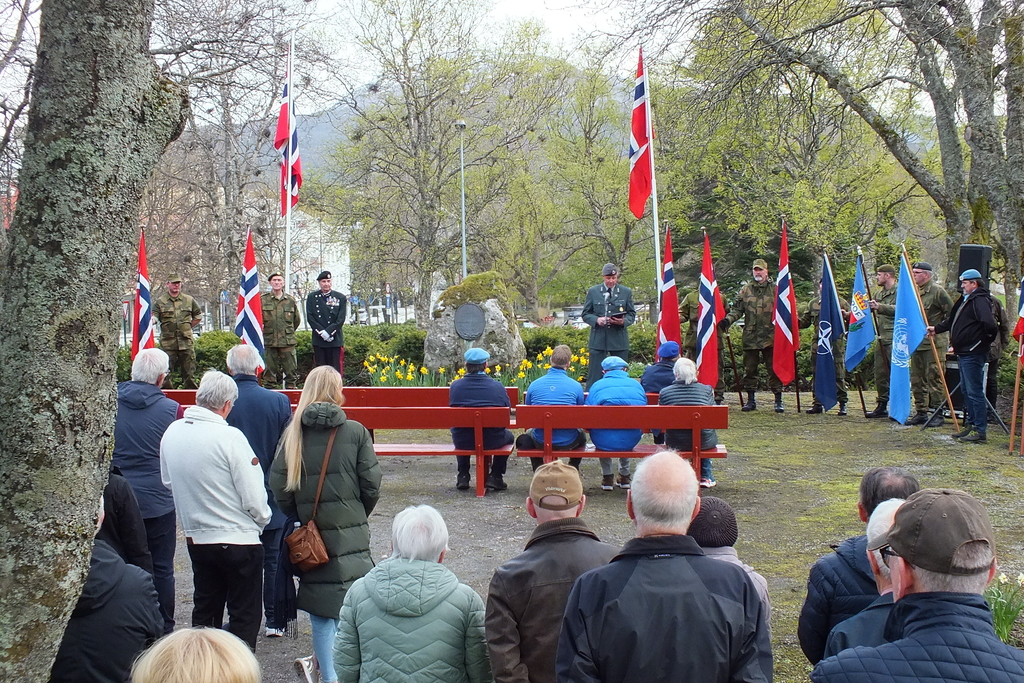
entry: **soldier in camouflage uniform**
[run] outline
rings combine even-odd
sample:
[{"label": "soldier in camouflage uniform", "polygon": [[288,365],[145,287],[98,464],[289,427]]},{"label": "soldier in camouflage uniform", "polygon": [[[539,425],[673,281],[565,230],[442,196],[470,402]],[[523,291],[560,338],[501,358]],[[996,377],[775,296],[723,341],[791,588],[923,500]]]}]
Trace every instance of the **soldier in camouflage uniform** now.
[{"label": "soldier in camouflage uniform", "polygon": [[157,298],[153,304],[153,316],[159,321],[161,330],[160,346],[169,356],[169,369],[162,388],[171,388],[170,375],[176,368],[180,369],[184,389],[198,389],[194,379],[196,368],[193,334],[193,327],[200,322],[202,313],[194,298],[181,292],[181,277],[173,273],[167,281],[167,291]]},{"label": "soldier in camouflage uniform", "polygon": [[[837,399],[839,404],[838,416],[847,416],[847,409],[848,395],[845,379],[846,375],[845,364],[845,333],[832,340],[836,380]],[[815,338],[817,338],[817,330],[820,317],[821,299],[820,294],[805,307],[799,318],[799,325],[801,329],[810,328],[815,330]],[[824,412],[823,406],[816,395],[812,393],[813,401],[811,408],[805,411],[809,414],[819,414]],[[839,301],[844,320],[849,320],[849,302],[840,297]]]},{"label": "soldier in camouflage uniform", "polygon": [[875,312],[876,332],[876,343],[874,355],[874,374],[877,396],[877,404],[874,410],[866,414],[866,418],[882,418],[888,416],[887,407],[889,396],[889,382],[893,331],[897,290],[895,266],[884,264],[877,268],[876,281],[878,288],[874,293],[875,298],[869,302],[870,309]]},{"label": "soldier in camouflage uniform", "polygon": [[277,386],[279,378],[287,387],[295,388],[296,373],[297,365],[295,348],[297,343],[295,332],[301,320],[297,304],[294,298],[284,292],[284,278],[282,274],[276,273],[270,276],[271,293],[261,297],[264,341],[266,354],[266,371],[263,375],[264,385]]},{"label": "soldier in camouflage uniform", "polygon": [[775,293],[775,285],[767,273],[767,262],[761,258],[753,262],[753,280],[742,288],[732,309],[720,325],[723,332],[732,324],[742,318],[745,322],[742,337],[744,368],[743,386],[748,393],[748,402],[743,406],[742,411],[756,410],[756,393],[759,371],[759,366],[763,361],[768,373],[768,384],[775,397],[775,413],[785,412],[782,401],[782,383],[775,373],[773,367],[774,324],[773,320]]},{"label": "soldier in camouflage uniform", "polygon": [[[679,316],[681,323],[688,321],[689,327],[683,339],[683,352],[686,357],[697,363],[697,338],[699,307],[699,296],[698,291],[694,290],[685,297],[679,307]],[[724,355],[725,342],[722,330],[717,330],[718,344],[718,356],[719,380],[713,391],[717,405],[723,403],[725,391],[724,370],[725,366]]]},{"label": "soldier in camouflage uniform", "polygon": [[[926,337],[911,356],[911,382],[917,414],[908,421],[907,425],[925,425],[929,411],[942,405],[945,399],[941,373],[946,369],[937,364],[931,346],[931,340]],[[947,292],[932,280],[933,273],[931,264],[925,262],[913,263],[912,274],[918,288],[927,319],[926,324],[933,327],[947,318],[953,307],[953,300]],[[934,335],[935,346],[938,350],[940,358],[944,359],[949,347],[948,333]],[[944,422],[942,415],[938,414],[926,426],[931,427],[941,426]]]}]

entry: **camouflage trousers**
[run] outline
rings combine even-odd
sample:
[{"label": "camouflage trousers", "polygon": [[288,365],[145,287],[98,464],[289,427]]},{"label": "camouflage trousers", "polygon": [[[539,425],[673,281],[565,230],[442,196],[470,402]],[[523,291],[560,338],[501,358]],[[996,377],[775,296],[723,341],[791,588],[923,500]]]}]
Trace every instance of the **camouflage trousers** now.
[{"label": "camouflage trousers", "polygon": [[290,388],[296,388],[297,371],[296,351],[294,346],[287,347],[269,347],[265,348],[266,369],[262,376],[264,386],[275,388],[280,388],[281,382],[286,382]]},{"label": "camouflage trousers", "polygon": [[743,382],[743,389],[749,393],[758,390],[759,366],[763,361],[768,373],[768,387],[772,393],[781,393],[783,389],[783,384],[774,371],[773,364],[773,346],[762,349],[744,349],[743,354],[744,373]]},{"label": "camouflage trousers", "polygon": [[[719,336],[718,353],[718,382],[714,388],[714,395],[716,402],[723,402],[726,388],[724,378],[724,371],[726,367],[724,357],[723,340]],[[697,363],[697,347],[684,347],[684,356],[692,360]]]},{"label": "camouflage trousers", "polygon": [[176,369],[180,370],[183,389],[198,389],[195,380],[196,366],[195,353],[194,349],[185,349],[183,350],[173,350],[167,351],[169,359],[169,370],[168,375],[165,379],[163,388],[172,388],[170,381],[170,376]]},{"label": "camouflage trousers", "polygon": [[[923,412],[936,408],[942,404],[945,398],[941,374],[945,368],[939,368],[929,343],[924,350],[915,351],[911,357],[910,377],[915,406],[917,412]],[[947,335],[937,335],[935,341],[941,357],[948,346]]]},{"label": "camouflage trousers", "polygon": [[878,402],[887,402],[889,399],[889,387],[891,355],[891,341],[884,341],[878,340],[875,347],[874,364],[874,376]]}]

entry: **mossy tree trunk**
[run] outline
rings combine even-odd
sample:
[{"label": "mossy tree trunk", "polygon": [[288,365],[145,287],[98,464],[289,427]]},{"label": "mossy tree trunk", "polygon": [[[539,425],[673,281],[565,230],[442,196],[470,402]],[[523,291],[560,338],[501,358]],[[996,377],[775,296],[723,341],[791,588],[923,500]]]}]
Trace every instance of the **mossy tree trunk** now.
[{"label": "mossy tree trunk", "polygon": [[122,298],[131,282],[141,191],[162,151],[181,131],[187,111],[186,91],[161,77],[147,51],[153,0],[47,0],[42,11],[39,47],[20,182],[20,195],[0,280],[0,501],[0,681],[46,681],[56,650],[87,573],[99,499],[109,465],[115,404],[114,377]]}]

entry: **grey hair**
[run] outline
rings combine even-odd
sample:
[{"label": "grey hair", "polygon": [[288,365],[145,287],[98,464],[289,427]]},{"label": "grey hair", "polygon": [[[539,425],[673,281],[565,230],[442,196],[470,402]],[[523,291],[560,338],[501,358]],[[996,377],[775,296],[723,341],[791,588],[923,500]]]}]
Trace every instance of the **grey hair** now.
[{"label": "grey hair", "polygon": [[[867,543],[869,547],[877,541],[886,536],[893,523],[896,512],[903,503],[905,499],[897,498],[892,498],[877,505],[870,517],[867,526]],[[890,568],[884,563],[879,549],[870,551],[874,557],[881,574],[886,580],[890,579]]]},{"label": "grey hair", "polygon": [[228,401],[233,402],[237,399],[238,393],[237,385],[231,377],[216,370],[208,370],[202,377],[195,399],[195,404],[213,411],[219,411]]},{"label": "grey hair", "polygon": [[676,380],[684,384],[693,384],[697,379],[697,367],[693,360],[685,357],[680,357],[673,366],[673,373]]},{"label": "grey hair", "polygon": [[166,375],[169,370],[169,355],[161,349],[155,348],[147,348],[139,351],[132,364],[131,373],[132,380],[156,385],[161,375]]},{"label": "grey hair", "polygon": [[413,560],[438,561],[442,552],[446,551],[449,535],[447,527],[440,513],[429,505],[409,506],[394,517],[392,528],[392,558]]},{"label": "grey hair", "polygon": [[255,375],[261,360],[260,354],[254,346],[246,344],[239,344],[229,349],[226,355],[226,364],[228,369],[231,374],[236,374]]},{"label": "grey hair", "polygon": [[921,587],[923,592],[947,592],[983,594],[989,582],[988,570],[995,559],[993,549],[986,541],[971,541],[958,548],[952,559],[952,566],[965,570],[981,570],[976,573],[964,575],[956,575],[940,573],[910,565]]},{"label": "grey hair", "polygon": [[692,467],[673,449],[656,453],[643,459],[638,466],[631,487],[632,507],[638,529],[665,531],[684,535],[688,530],[696,503],[699,485]]}]

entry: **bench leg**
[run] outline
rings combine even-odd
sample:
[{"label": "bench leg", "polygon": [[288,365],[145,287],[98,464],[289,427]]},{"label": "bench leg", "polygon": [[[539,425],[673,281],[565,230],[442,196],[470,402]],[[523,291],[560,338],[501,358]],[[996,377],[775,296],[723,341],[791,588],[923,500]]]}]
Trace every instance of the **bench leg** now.
[{"label": "bench leg", "polygon": [[476,493],[477,497],[484,497],[486,491],[485,486],[485,482],[487,474],[487,462],[488,458],[479,454],[475,456],[476,464]]}]

